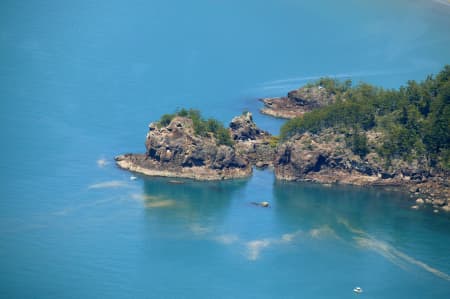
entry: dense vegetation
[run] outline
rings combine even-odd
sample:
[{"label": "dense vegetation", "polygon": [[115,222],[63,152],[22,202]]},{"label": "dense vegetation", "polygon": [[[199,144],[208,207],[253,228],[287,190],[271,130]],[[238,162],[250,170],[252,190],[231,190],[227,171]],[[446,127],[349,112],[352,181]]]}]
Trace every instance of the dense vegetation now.
[{"label": "dense vegetation", "polygon": [[193,122],[194,129],[196,134],[204,137],[210,134],[214,136],[217,141],[218,145],[227,145],[231,146],[233,143],[230,136],[229,131],[224,127],[222,123],[215,119],[210,118],[208,119],[204,119],[199,111],[194,109],[188,109],[190,110],[184,109],[179,110],[172,114],[164,114],[159,121],[160,126],[165,126],[169,125],[173,118],[177,116],[186,117],[190,118]]},{"label": "dense vegetation", "polygon": [[417,158],[424,158],[431,167],[438,167],[450,171],[450,66],[448,65],[435,77],[429,76],[422,82],[411,81],[397,90],[388,90],[363,83],[357,85],[353,87],[351,81],[340,82],[336,80],[327,78],[321,79],[311,85],[323,87],[336,96],[336,103],[306,114],[301,118],[296,118],[289,121],[282,127],[280,136],[283,141],[298,133],[309,132],[318,133],[325,129],[331,128],[348,136],[348,142],[354,152],[362,156],[366,155],[370,150],[367,144],[367,137],[366,133],[370,130],[381,132],[384,136],[383,141],[373,149],[388,161],[395,159],[411,160]]}]

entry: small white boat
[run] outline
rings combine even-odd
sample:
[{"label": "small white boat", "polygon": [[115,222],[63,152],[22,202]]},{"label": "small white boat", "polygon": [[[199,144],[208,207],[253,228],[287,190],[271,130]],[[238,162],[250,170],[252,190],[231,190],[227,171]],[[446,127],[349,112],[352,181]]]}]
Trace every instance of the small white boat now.
[{"label": "small white boat", "polygon": [[137,180],[137,177],[136,176],[132,176],[131,175],[130,180],[134,180],[132,181]]},{"label": "small white boat", "polygon": [[356,293],[362,293],[363,291],[361,287],[356,287],[352,290]]}]

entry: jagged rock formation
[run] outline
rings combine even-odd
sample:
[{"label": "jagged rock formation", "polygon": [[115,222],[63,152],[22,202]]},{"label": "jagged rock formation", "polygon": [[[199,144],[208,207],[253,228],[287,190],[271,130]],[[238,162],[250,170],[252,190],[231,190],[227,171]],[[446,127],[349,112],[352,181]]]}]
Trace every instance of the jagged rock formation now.
[{"label": "jagged rock formation", "polygon": [[257,140],[261,140],[270,135],[269,133],[258,128],[253,120],[252,114],[250,112],[246,112],[241,115],[234,117],[230,123],[231,135],[233,140],[240,141]]},{"label": "jagged rock formation", "polygon": [[[346,143],[344,135],[328,130],[316,135],[308,133],[296,135],[279,146],[276,153],[274,163],[274,170],[277,179],[293,181],[308,181],[327,184],[337,183],[357,185],[386,186],[394,186],[407,187],[412,194],[413,198],[423,197],[425,202],[443,210],[450,210],[450,184],[448,174],[433,174],[424,165],[423,161],[413,160],[409,162],[402,160],[386,161],[377,154],[373,152],[362,158],[354,154],[351,149]],[[369,146],[374,146],[382,137],[377,132],[371,132],[368,136]]]},{"label": "jagged rock formation", "polygon": [[310,87],[303,87],[296,90],[290,91],[286,97],[270,98],[264,98],[260,100],[264,103],[264,108],[259,111],[264,114],[270,115],[276,117],[289,119],[294,117],[301,116],[306,112],[328,105],[335,102],[335,95],[327,91],[326,88],[319,86],[314,86]]},{"label": "jagged rock formation", "polygon": [[250,164],[246,158],[237,154],[233,147],[222,145],[218,145],[215,139],[211,134],[205,137],[201,137],[195,134],[192,120],[184,117],[175,117],[167,127],[158,128],[158,123],[150,123],[145,145],[146,145],[146,154],[127,154],[116,157],[117,164],[122,168],[152,176],[182,177],[203,180],[214,180],[244,177],[250,175],[252,170]]},{"label": "jagged rock formation", "polygon": [[356,183],[355,179],[365,178],[365,181],[373,181],[378,179],[378,171],[371,165],[352,153],[345,145],[344,136],[336,136],[330,135],[326,137],[323,135],[314,135],[306,133],[304,134],[295,136],[288,141],[284,143],[278,148],[274,164],[276,177],[283,180],[298,181],[312,181],[324,183],[329,183],[344,182],[350,183],[350,179]]},{"label": "jagged rock formation", "polygon": [[230,124],[231,133],[232,137],[236,142],[235,146],[236,150],[241,156],[245,156],[251,164],[257,167],[264,167],[271,166],[275,155],[275,148],[272,135],[271,134],[258,128],[254,122],[251,113],[248,112],[233,118]]},{"label": "jagged rock formation", "polygon": [[168,126],[159,128],[159,123],[150,123],[145,143],[146,149],[146,154],[128,154],[117,156],[116,161],[117,165],[122,168],[151,176],[180,177],[202,180],[215,180],[236,178],[248,176],[252,173],[252,165],[263,166],[272,165],[275,149],[269,143],[271,134],[257,128],[250,113],[246,113],[233,119],[230,125],[229,132],[235,142],[233,146],[219,145],[213,135],[199,136],[195,133],[193,121],[186,117],[178,116],[172,119]]},{"label": "jagged rock formation", "polygon": [[[345,135],[328,130],[316,135],[308,133],[297,135],[293,137],[278,148],[275,160],[275,171],[277,178],[288,180],[308,180],[326,183],[335,183],[339,182],[359,185],[379,183],[379,184],[392,185],[398,184],[401,181],[421,181],[425,179],[429,176],[428,170],[422,167],[420,161],[412,161],[408,164],[404,161],[391,161],[389,166],[379,155],[373,152],[362,158],[358,155],[354,154],[351,149],[347,144]],[[369,146],[374,145],[380,137],[377,133],[369,134]]]}]

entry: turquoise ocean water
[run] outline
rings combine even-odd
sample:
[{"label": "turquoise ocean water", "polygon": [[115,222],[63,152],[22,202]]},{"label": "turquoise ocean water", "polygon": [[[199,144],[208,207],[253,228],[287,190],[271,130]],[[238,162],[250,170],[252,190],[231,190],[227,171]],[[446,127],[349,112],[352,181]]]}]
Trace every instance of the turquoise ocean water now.
[{"label": "turquoise ocean water", "polygon": [[[450,62],[450,3],[444,0],[316,1],[282,0],[250,1],[0,1],[0,132],[1,182],[0,205],[0,298],[352,298],[354,286],[362,286],[364,298],[450,298],[450,214],[434,214],[431,209],[411,210],[408,195],[394,191],[340,186],[336,187],[277,182],[270,170],[258,171],[249,179],[223,182],[187,182],[182,185],[171,185],[168,179],[140,177],[130,182],[130,174],[114,167],[113,156],[126,152],[143,152],[148,123],[179,107],[200,108],[207,117],[215,117],[225,122],[245,110],[251,110],[259,126],[276,134],[282,121],[259,115],[258,97],[283,95],[288,91],[321,76],[360,80],[390,88],[397,87],[410,79],[421,80]],[[249,203],[264,200],[272,203],[270,209],[259,208]]]}]

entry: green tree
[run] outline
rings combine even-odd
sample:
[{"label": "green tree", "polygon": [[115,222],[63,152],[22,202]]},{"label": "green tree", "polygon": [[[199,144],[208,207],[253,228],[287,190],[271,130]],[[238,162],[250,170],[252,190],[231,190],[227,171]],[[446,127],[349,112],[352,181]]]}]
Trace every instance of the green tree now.
[{"label": "green tree", "polygon": [[[354,152],[362,156],[366,155],[370,150],[367,144],[366,131],[374,129],[384,134],[384,141],[378,145],[377,150],[380,154],[388,159],[399,158],[408,160],[426,154],[431,166],[437,166],[450,171],[450,65],[446,65],[435,77],[429,76],[422,82],[408,81],[406,85],[396,90],[392,89],[386,90],[364,83],[353,86],[347,81],[343,83],[333,79],[323,78],[308,86],[322,86],[329,92],[335,94],[338,100],[333,104],[307,113],[302,117],[289,120],[281,127],[280,134],[281,140],[285,140],[296,134],[307,132],[318,133],[323,130],[332,128],[353,137],[348,140],[348,144]],[[360,130],[357,134],[353,133],[355,127]]]},{"label": "green tree", "polygon": [[169,125],[173,118],[177,116],[190,118],[192,120],[195,134],[205,137],[211,134],[216,140],[219,145],[226,145],[231,146],[233,143],[229,131],[224,127],[222,123],[217,120],[211,118],[206,120],[202,116],[200,111],[195,109],[187,109],[183,108],[178,110],[173,114],[166,114],[162,115],[159,121],[159,126],[165,126]]}]

